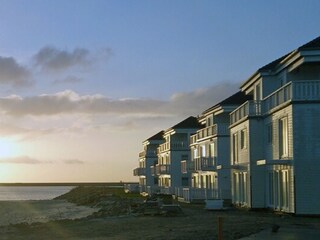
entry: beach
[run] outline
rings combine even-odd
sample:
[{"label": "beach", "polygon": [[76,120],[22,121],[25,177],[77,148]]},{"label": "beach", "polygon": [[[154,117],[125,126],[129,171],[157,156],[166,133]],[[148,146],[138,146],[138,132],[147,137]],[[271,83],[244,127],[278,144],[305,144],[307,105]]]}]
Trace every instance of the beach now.
[{"label": "beach", "polygon": [[37,222],[46,222],[54,220],[69,219],[76,219],[85,217],[92,214],[94,212],[98,210],[96,209],[85,206],[78,206],[65,200],[30,200],[26,201],[0,201],[0,226],[4,226],[12,224],[26,223],[29,224]]},{"label": "beach", "polygon": [[[17,202],[6,202],[2,204],[1,209],[0,239],[133,239],[204,239],[218,239],[218,217],[223,220],[223,239],[238,239],[265,231],[270,234],[274,225],[279,225],[278,233],[272,233],[274,237],[281,233],[282,229],[298,229],[311,230],[320,236],[320,219],[316,217],[298,217],[286,214],[277,214],[266,211],[246,211],[232,208],[220,211],[207,211],[202,204],[179,204],[182,211],[175,215],[152,214],[142,214],[139,210],[139,206],[143,203],[143,199],[138,196],[125,195],[117,196],[114,192],[108,193],[109,189],[97,188],[83,188],[57,200]],[[11,219],[10,224],[7,219]]]}]

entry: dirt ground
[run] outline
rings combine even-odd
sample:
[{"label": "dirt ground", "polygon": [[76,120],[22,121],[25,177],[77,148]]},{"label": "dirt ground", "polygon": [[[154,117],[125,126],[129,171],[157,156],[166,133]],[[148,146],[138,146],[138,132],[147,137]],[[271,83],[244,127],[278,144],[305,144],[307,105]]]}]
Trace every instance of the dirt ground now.
[{"label": "dirt ground", "polygon": [[272,226],[276,224],[282,227],[294,227],[315,228],[320,229],[320,222],[319,218],[296,217],[287,215],[276,215],[271,213],[242,211],[236,210],[212,211],[204,210],[202,206],[192,206],[182,206],[183,211],[182,215],[172,217],[160,216],[135,216],[99,217],[91,217],[75,220],[64,220],[52,221],[45,223],[37,223],[29,224],[25,223],[0,227],[0,239],[86,239],[160,239],[217,239],[218,227],[217,228],[218,217],[222,217],[223,221],[223,239],[237,239],[260,231],[264,229],[268,229],[272,230]]},{"label": "dirt ground", "polygon": [[[0,226],[0,239],[42,239],[112,239],[144,240],[181,239],[185,240],[208,239],[218,239],[218,217],[222,218],[223,224],[223,240],[238,239],[264,230],[271,231],[274,226],[280,226],[279,231],[283,228],[292,228],[315,229],[320,230],[320,217],[300,217],[283,214],[276,214],[264,211],[250,211],[234,209],[230,209],[221,211],[209,211],[204,209],[204,205],[200,205],[180,204],[183,213],[172,216],[158,215],[147,215],[134,213],[130,211],[125,214],[121,209],[125,209],[124,205],[119,203],[119,201],[114,199],[108,199],[109,204],[108,211],[104,210],[84,218],[71,220],[70,219],[49,221],[45,223],[23,223]],[[110,206],[114,206],[118,205],[118,214],[110,210]]]}]

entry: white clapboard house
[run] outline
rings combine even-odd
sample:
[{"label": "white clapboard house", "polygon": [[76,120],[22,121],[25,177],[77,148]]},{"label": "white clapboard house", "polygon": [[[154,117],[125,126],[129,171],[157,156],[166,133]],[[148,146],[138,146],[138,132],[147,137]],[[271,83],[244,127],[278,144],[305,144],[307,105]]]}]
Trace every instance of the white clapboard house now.
[{"label": "white clapboard house", "polygon": [[259,69],[241,85],[240,89],[247,95],[251,95],[253,99],[246,102],[230,114],[231,159],[232,175],[232,200],[235,205],[251,208],[269,208],[279,211],[300,214],[320,214],[320,88],[320,37]]}]

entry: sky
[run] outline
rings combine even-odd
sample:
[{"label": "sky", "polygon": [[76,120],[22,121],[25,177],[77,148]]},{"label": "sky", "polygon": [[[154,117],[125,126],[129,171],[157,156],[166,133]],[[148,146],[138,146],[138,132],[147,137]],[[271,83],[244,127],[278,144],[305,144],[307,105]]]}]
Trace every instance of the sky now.
[{"label": "sky", "polygon": [[259,68],[306,43],[320,35],[320,1],[316,0],[254,0],[207,0],[141,0],[137,1],[111,0],[0,0],[0,182],[93,182],[138,181],[131,171],[138,166],[138,156],[144,140],[162,130],[167,129],[191,115],[196,116],[208,108],[238,91],[241,83],[247,79]]}]

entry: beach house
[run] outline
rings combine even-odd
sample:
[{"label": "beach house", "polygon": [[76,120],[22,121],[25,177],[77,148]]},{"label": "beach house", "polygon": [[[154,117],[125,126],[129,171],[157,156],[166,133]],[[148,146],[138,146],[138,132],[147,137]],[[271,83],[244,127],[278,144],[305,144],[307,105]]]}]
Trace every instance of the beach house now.
[{"label": "beach house", "polygon": [[181,162],[190,162],[190,136],[196,132],[201,126],[196,117],[191,116],[182,121],[170,128],[164,131],[163,135],[164,143],[160,144],[157,150],[158,162],[155,167],[154,173],[158,178],[158,184],[160,192],[166,194],[175,194],[176,188],[186,186],[190,186],[190,176],[182,173],[181,168]]},{"label": "beach house", "polygon": [[158,161],[157,150],[158,146],[164,142],[163,135],[164,131],[161,131],[149,138],[142,143],[143,147],[143,151],[139,152],[139,166],[133,170],[133,175],[139,177],[139,190],[142,195],[149,195],[158,191],[158,177],[154,173],[154,168]]},{"label": "beach house", "polygon": [[320,36],[310,42],[259,69],[240,86],[241,91],[247,95],[252,96],[254,100],[249,100],[235,110],[230,114],[231,164],[232,201],[236,205],[251,208],[269,208],[279,211],[300,214],[320,214],[320,187],[319,183],[320,163],[320,132],[318,128],[320,121]]},{"label": "beach house", "polygon": [[205,200],[210,199],[222,199],[226,201],[231,201],[231,190],[230,167],[230,147],[229,130],[230,118],[228,114],[247,100],[251,98],[251,96],[246,95],[242,92],[238,92],[203,112],[198,118],[203,127],[190,137],[191,161],[191,167],[187,169],[191,172],[191,186],[182,188],[183,194],[183,200],[188,202]]}]

